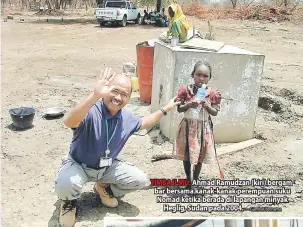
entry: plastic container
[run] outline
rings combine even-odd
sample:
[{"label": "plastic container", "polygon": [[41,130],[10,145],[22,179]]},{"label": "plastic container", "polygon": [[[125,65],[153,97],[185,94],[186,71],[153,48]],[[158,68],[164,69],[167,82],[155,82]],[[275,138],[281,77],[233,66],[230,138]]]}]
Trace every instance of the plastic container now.
[{"label": "plastic container", "polygon": [[139,87],[138,78],[136,77],[131,77],[132,89],[133,92],[139,91]]},{"label": "plastic container", "polygon": [[201,100],[205,98],[206,96],[206,86],[204,83],[201,88],[198,89],[197,93],[197,97]]},{"label": "plastic container", "polygon": [[171,45],[172,47],[176,47],[179,43],[179,38],[178,37],[174,37],[174,35],[171,39]]},{"label": "plastic container", "polygon": [[[204,83],[201,88],[198,89],[197,94],[195,99],[199,104],[206,96],[206,86]],[[202,109],[202,105],[200,103],[199,106],[196,108],[191,110],[194,112],[193,115],[195,119],[200,119],[200,113]]]},{"label": "plastic container", "polygon": [[35,109],[30,107],[22,107],[18,108],[14,108],[9,110],[9,113],[13,122],[13,126],[18,129],[27,129],[32,127],[34,125],[32,125],[35,114]]},{"label": "plastic container", "polygon": [[139,86],[140,96],[140,101],[150,104],[151,103],[152,87],[153,70],[154,54],[154,47],[153,47],[146,45],[142,45],[138,44],[136,47],[137,53],[137,65],[138,69],[137,70]]}]

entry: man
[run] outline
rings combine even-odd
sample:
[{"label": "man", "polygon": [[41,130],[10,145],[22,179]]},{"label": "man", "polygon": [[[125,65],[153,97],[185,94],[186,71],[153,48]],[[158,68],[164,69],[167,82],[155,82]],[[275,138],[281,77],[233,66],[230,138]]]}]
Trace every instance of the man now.
[{"label": "man", "polygon": [[165,8],[162,8],[162,10],[160,14],[162,18],[166,20],[167,18],[165,14]]},{"label": "man", "polygon": [[131,164],[118,160],[117,157],[128,139],[134,132],[150,127],[159,122],[161,118],[179,104],[172,99],[164,108],[141,118],[135,116],[123,109],[131,95],[131,82],[128,76],[111,74],[111,70],[107,68],[101,75],[94,91],[83,101],[71,111],[64,121],[66,126],[73,129],[74,133],[68,157],[64,162],[58,172],[55,184],[55,191],[57,195],[62,201],[59,220],[61,226],[74,226],[76,218],[76,199],[80,197],[83,186],[88,182],[96,182],[94,186],[94,192],[99,195],[102,204],[108,207],[118,207],[118,202],[116,197],[120,197],[130,192],[141,189],[149,185],[149,180],[146,174]]},{"label": "man", "polygon": [[148,11],[144,10],[144,14],[141,24],[143,25],[147,24],[147,20],[150,20],[150,15],[146,12]]},{"label": "man", "polygon": [[162,11],[157,13],[156,15],[155,22],[155,26],[160,27],[165,27],[165,20],[164,18],[165,14],[165,10],[163,7]]}]

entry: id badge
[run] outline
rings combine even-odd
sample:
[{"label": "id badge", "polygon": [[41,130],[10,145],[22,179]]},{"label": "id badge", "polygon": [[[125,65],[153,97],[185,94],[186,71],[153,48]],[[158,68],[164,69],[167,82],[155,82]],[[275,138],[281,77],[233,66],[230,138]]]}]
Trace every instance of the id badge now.
[{"label": "id badge", "polygon": [[99,168],[100,166],[100,168],[107,167],[111,166],[112,164],[112,158],[100,158]]}]

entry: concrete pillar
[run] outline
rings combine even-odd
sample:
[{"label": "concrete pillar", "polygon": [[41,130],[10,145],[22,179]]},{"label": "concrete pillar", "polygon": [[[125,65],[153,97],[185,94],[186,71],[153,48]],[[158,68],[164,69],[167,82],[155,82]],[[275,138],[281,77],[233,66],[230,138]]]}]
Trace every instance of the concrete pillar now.
[{"label": "concrete pillar", "polygon": [[225,227],[237,227],[237,220],[231,219],[225,219],[224,221]]}]

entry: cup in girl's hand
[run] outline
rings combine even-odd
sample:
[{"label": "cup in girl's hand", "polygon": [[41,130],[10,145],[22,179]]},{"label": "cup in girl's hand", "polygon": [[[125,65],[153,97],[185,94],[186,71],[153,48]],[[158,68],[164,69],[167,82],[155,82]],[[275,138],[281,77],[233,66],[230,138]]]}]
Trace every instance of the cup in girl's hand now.
[{"label": "cup in girl's hand", "polygon": [[198,88],[197,94],[195,100],[196,98],[196,100],[200,105],[201,103],[205,98],[206,96],[206,86],[204,83],[201,88]]},{"label": "cup in girl's hand", "polygon": [[201,100],[205,98],[206,96],[206,86],[204,83],[201,88],[198,89],[197,94],[198,98]]}]

